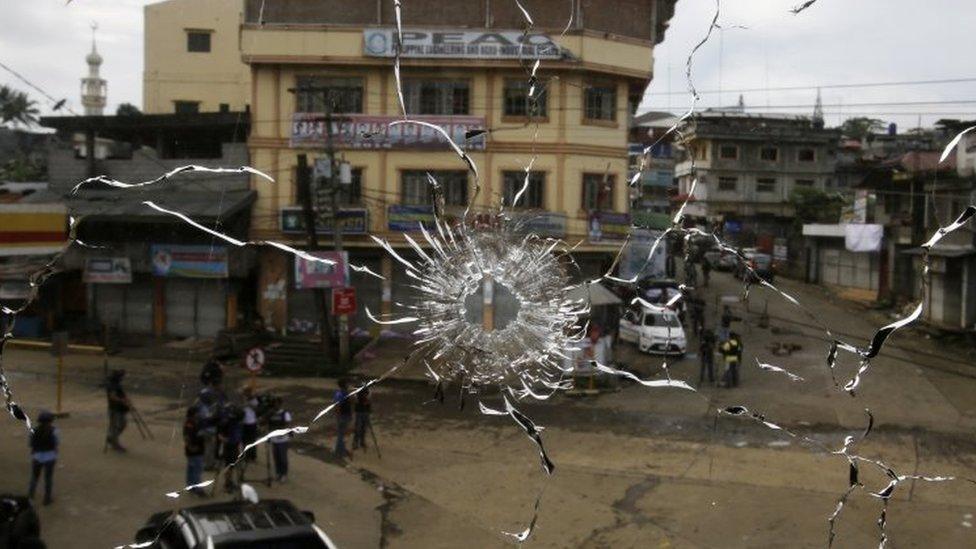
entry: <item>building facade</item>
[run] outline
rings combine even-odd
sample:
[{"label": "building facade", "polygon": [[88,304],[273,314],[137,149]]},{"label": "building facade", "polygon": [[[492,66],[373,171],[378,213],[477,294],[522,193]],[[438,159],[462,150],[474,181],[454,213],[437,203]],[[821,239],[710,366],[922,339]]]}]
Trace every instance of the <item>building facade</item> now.
[{"label": "building facade", "polygon": [[676,193],[674,174],[675,160],[673,141],[675,133],[667,131],[679,120],[670,113],[652,111],[635,117],[632,122],[631,133],[629,182],[640,170],[641,176],[639,182],[633,190],[634,197],[631,204],[631,216],[636,226],[654,229],[666,229],[671,223],[671,201]]},{"label": "building facade", "polygon": [[[119,189],[94,182],[72,193],[76,184],[96,174],[127,183],[148,181],[189,164],[213,168],[244,166],[249,163],[245,140],[248,130],[246,113],[203,113],[194,115],[164,114],[133,116],[73,116],[41,118],[42,125],[59,130],[49,144],[49,196],[64,203],[73,217],[85,219],[78,227],[77,237],[92,246],[72,246],[62,258],[60,278],[82,298],[76,306],[72,324],[65,327],[77,337],[98,340],[106,333],[163,338],[214,337],[223,329],[236,327],[253,313],[255,253],[253,249],[231,246],[143,203],[148,200],[168,210],[176,211],[205,226],[214,227],[235,238],[246,239],[256,197],[246,173],[188,173],[160,183],[137,189]],[[72,146],[72,134],[96,135],[109,144],[110,155],[95,158]]]},{"label": "building facade", "polygon": [[[252,130],[249,142],[252,165],[276,177],[275,183],[251,179],[258,196],[251,237],[305,244],[304,230],[293,220],[302,205],[295,175],[300,153],[312,164],[323,159],[329,141],[351,169],[352,184],[340,192],[339,226],[351,261],[385,275],[385,281],[352,273],[358,301],[374,311],[390,312],[393,302],[410,302],[408,280],[367,234],[387,239],[396,247],[407,247],[403,235],[434,219],[428,172],[443,185],[448,212],[458,215],[470,200],[477,212],[511,201],[525,181],[525,167],[532,164],[527,191],[517,209],[532,217],[539,231],[574,242],[582,240],[578,260],[584,268],[596,273],[619,247],[630,227],[628,177],[628,123],[652,75],[652,47],[662,39],[674,1],[573,2],[573,23],[563,35],[570,14],[564,1],[532,2],[535,28],[522,45],[524,19],[516,4],[486,1],[461,3],[443,1],[403,4],[404,37],[400,88],[393,72],[395,21],[392,2],[336,1],[313,6],[301,1],[247,2],[241,34],[242,59],[251,67]],[[316,317],[312,294],[296,280],[295,258],[273,250],[263,250],[259,259],[262,315],[273,326]],[[389,126],[402,116],[398,91],[402,92],[408,116],[445,127],[479,167],[481,191],[476,199],[474,178],[443,138],[416,125]],[[531,66],[540,58],[536,94],[529,98]],[[334,227],[318,227],[326,243]],[[360,313],[359,326],[372,325]]]},{"label": "building facade", "polygon": [[144,6],[144,45],[143,112],[152,114],[233,111],[246,111],[250,98],[250,69],[241,60],[239,33],[243,10],[243,0],[168,0]]},{"label": "building facade", "polygon": [[679,197],[685,198],[691,191],[692,181],[697,179],[698,183],[687,209],[688,214],[712,222],[723,221],[726,235],[734,242],[744,245],[754,245],[760,236],[785,237],[792,226],[792,218],[795,212],[790,198],[797,189],[825,189],[832,187],[836,160],[835,151],[839,133],[816,124],[808,117],[790,115],[748,114],[740,112],[707,111],[692,116],[684,130],[683,154],[675,169],[679,184]]}]

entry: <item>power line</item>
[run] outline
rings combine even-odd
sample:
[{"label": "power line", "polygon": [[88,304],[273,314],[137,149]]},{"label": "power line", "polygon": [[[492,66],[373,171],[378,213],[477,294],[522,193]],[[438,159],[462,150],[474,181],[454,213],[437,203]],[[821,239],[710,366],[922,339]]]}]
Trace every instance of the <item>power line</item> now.
[{"label": "power line", "polygon": [[[850,83],[785,86],[757,88],[724,89],[720,90],[696,90],[700,94],[737,93],[773,91],[792,91],[822,89],[837,89],[905,86],[918,85],[929,85],[976,82],[976,77],[968,77],[960,78],[925,80],[899,81],[864,83]],[[689,95],[688,91],[651,92],[649,88],[644,95]]]},{"label": "power line", "polygon": [[[53,97],[44,90],[2,62],[0,62],[0,68],[2,68],[21,81],[41,94],[53,104],[55,105],[55,110],[57,110],[59,104],[63,104],[67,99],[63,99],[59,100]],[[74,115],[78,115],[69,107],[66,109]]]}]

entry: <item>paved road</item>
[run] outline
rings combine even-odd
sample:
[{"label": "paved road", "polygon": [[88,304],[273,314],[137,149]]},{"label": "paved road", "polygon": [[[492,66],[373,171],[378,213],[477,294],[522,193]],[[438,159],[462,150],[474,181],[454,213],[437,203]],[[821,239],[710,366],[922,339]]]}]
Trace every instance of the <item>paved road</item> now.
[{"label": "paved road", "polygon": [[[759,328],[755,314],[765,308],[769,293],[754,288],[748,307],[740,305],[746,358],[740,389],[701,388],[699,393],[621,384],[620,390],[593,397],[554,397],[551,401],[519,405],[539,425],[557,472],[547,480],[535,448],[508,418],[479,415],[476,396],[466,396],[463,408],[453,391],[443,404],[432,402],[432,387],[417,381],[394,379],[375,388],[375,424],[383,459],[371,449],[342,465],[327,455],[334,436],[328,418],[299,441],[293,482],[269,493],[294,498],[311,509],[345,547],[491,547],[512,545],[502,531],[521,532],[531,518],[536,497],[542,492],[537,528],[527,545],[541,547],[823,547],[827,537],[827,518],[847,484],[847,462],[819,447],[840,448],[844,437],[864,428],[866,406],[875,414],[876,428],[859,449],[864,456],[884,460],[901,475],[936,474],[976,478],[976,447],[972,435],[976,413],[976,382],[970,369],[934,343],[909,332],[899,333],[869,370],[856,399],[836,389],[825,368],[823,331],[802,326],[823,322],[834,331],[866,340],[882,320],[850,304],[834,301],[817,288],[783,280],[782,286],[811,310],[811,319],[780,299],[769,297],[770,328]],[[68,448],[59,476],[59,502],[45,512],[45,527],[54,540],[76,540],[78,517],[94,512],[93,532],[85,546],[106,546],[126,538],[149,513],[168,503],[158,496],[178,484],[183,472],[179,443],[168,438],[153,446],[136,441],[132,457],[101,456],[102,403],[94,383],[100,363],[80,356],[73,363],[68,401],[81,403],[79,412],[63,422]],[[898,547],[970,547],[975,545],[976,486],[965,481],[934,483],[907,480],[896,490],[888,512],[890,543]],[[181,362],[128,363],[143,408],[160,431],[171,430],[196,378],[197,365]],[[877,547],[879,499],[856,491],[838,524],[838,547]],[[39,374],[13,377],[22,401],[33,407],[51,404],[53,362],[44,354],[19,351],[9,356],[8,369]],[[283,394],[299,418],[308,418],[328,403],[332,381],[323,379],[263,379],[262,387]],[[811,447],[746,419],[715,416],[716,408],[741,404],[818,443]],[[21,431],[4,417],[6,443],[0,449],[0,467],[12,472],[26,468]],[[620,346],[616,357],[644,377],[660,375],[660,360]],[[737,294],[741,285],[726,274],[717,274],[706,298]],[[805,377],[802,383],[751,366],[753,355]],[[695,356],[671,366],[673,376],[698,382]],[[794,342],[803,348],[791,357],[772,356],[766,346],[776,341]],[[861,480],[874,491],[888,482],[878,471],[864,466]],[[25,480],[9,473],[0,478],[0,489],[18,489]],[[839,379],[851,375],[856,364],[846,359],[837,372]],[[497,403],[497,395],[484,394],[485,403]]]}]

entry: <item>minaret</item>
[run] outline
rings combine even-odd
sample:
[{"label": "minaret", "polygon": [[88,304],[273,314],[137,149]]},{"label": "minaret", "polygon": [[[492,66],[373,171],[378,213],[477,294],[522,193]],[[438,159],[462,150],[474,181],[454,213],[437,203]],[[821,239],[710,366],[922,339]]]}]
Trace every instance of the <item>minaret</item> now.
[{"label": "minaret", "polygon": [[825,123],[824,119],[820,88],[818,88],[816,100],[812,118],[812,124],[814,128],[820,129],[824,128]]},{"label": "minaret", "polygon": [[86,57],[86,61],[89,67],[89,72],[87,77],[81,79],[81,98],[86,116],[94,115],[99,116],[103,115],[103,111],[106,104],[107,90],[107,81],[101,78],[99,72],[103,59],[97,51],[95,39],[95,32],[97,28],[97,24],[93,22],[91,26],[92,30],[92,50]]}]

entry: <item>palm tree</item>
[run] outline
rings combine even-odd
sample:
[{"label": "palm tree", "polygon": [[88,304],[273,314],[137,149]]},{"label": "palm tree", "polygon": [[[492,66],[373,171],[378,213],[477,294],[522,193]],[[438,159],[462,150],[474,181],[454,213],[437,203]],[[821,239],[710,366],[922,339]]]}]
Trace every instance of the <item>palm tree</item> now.
[{"label": "palm tree", "polygon": [[29,126],[35,124],[38,120],[39,109],[36,106],[36,102],[29,99],[26,93],[15,90],[5,85],[0,86],[0,123],[4,124],[9,123],[16,125],[20,125]]}]

